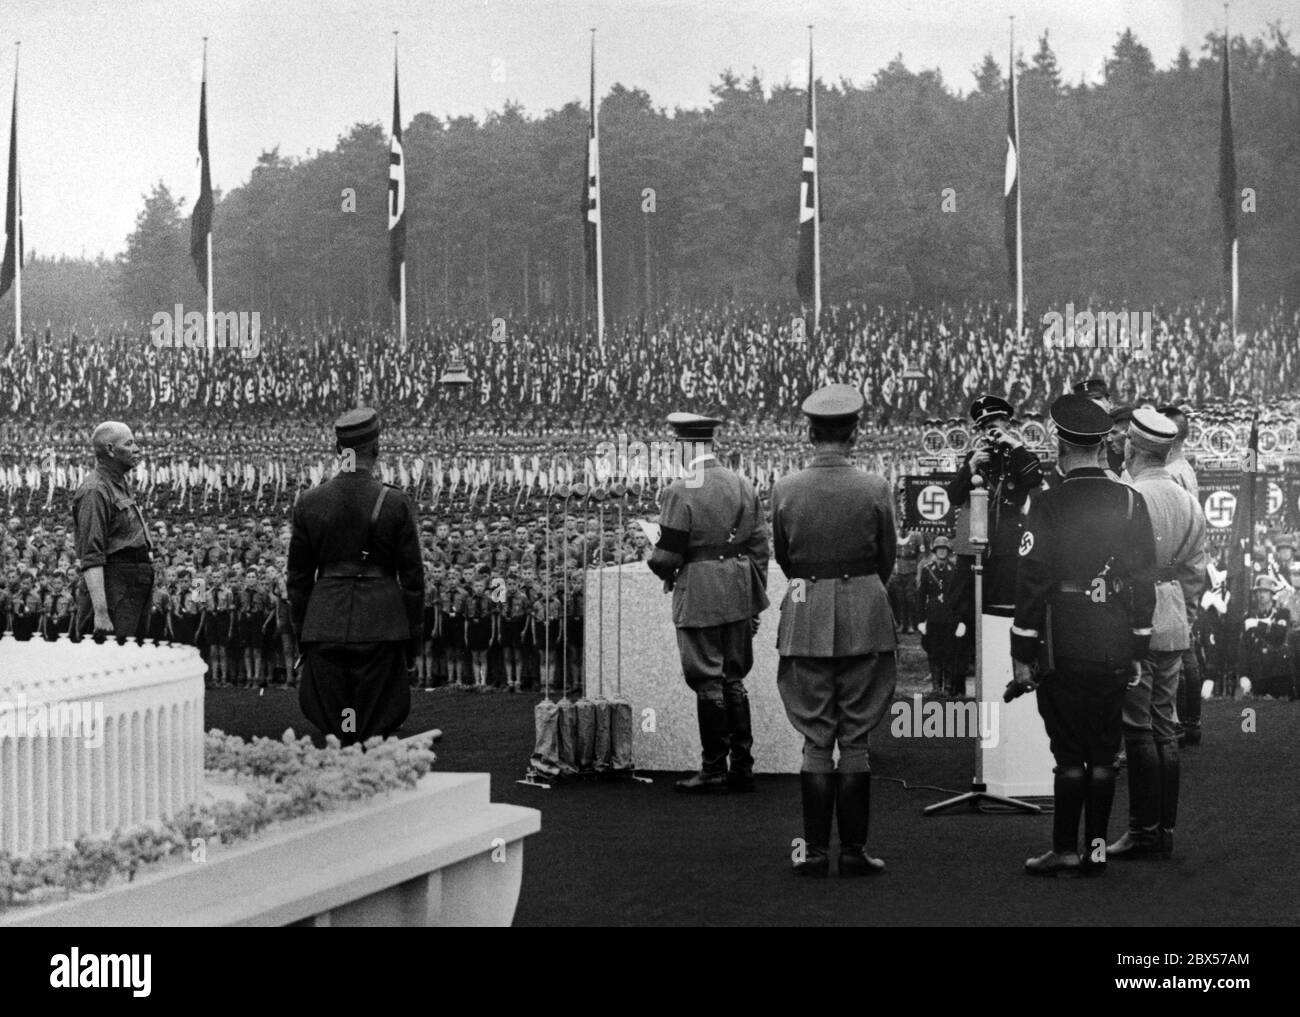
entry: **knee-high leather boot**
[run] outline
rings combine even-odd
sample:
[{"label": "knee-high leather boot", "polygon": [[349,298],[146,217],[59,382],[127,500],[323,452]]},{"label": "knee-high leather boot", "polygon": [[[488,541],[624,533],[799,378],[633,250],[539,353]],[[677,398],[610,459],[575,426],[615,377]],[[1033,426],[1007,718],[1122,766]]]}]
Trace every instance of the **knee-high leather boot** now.
[{"label": "knee-high leather boot", "polygon": [[1167,859],[1172,857],[1174,829],[1176,824],[1179,796],[1180,774],[1180,754],[1176,741],[1156,746],[1159,759],[1159,787],[1160,791],[1159,810],[1159,852],[1161,857]]},{"label": "knee-high leather boot", "polygon": [[846,772],[840,771],[836,811],[840,841],[839,864],[839,876],[854,877],[877,874],[885,869],[884,861],[869,854],[866,849],[870,820],[871,772]]},{"label": "knee-high leather boot", "polygon": [[675,782],[676,790],[687,793],[702,793],[726,790],[727,760],[729,746],[727,706],[724,701],[698,698],[697,703],[697,713],[702,749],[702,770],[691,777]]},{"label": "knee-high leather boot", "polygon": [[814,773],[805,771],[800,773],[803,824],[804,856],[794,862],[794,873],[800,877],[825,878],[829,871],[829,845],[836,798],[837,775],[833,773]]},{"label": "knee-high leather boot", "polygon": [[1098,876],[1104,875],[1106,868],[1105,861],[1109,819],[1113,804],[1115,785],[1115,768],[1108,765],[1093,765],[1088,768],[1085,807],[1085,835],[1086,841],[1081,858],[1082,874]]},{"label": "knee-high leather boot", "polygon": [[1078,851],[1078,836],[1081,812],[1084,807],[1087,784],[1086,771],[1080,766],[1058,766],[1054,770],[1053,848],[1042,855],[1025,862],[1025,873],[1038,876],[1054,876],[1064,873],[1078,873],[1080,866]]},{"label": "knee-high leather boot", "polygon": [[750,706],[745,690],[741,687],[735,692],[729,689],[726,701],[730,758],[730,764],[727,779],[728,789],[734,791],[755,791],[752,750],[753,740]]},{"label": "knee-high leather boot", "polygon": [[1126,739],[1127,766],[1130,804],[1128,829],[1120,839],[1107,847],[1106,856],[1118,860],[1131,860],[1149,857],[1157,850],[1160,821],[1160,761],[1150,732],[1143,732],[1142,736]]}]

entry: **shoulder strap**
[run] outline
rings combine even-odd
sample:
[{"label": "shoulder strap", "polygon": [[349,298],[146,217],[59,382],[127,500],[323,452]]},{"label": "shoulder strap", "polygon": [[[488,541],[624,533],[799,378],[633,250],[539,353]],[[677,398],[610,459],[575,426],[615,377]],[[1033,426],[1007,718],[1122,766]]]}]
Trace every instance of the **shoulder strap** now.
[{"label": "shoulder strap", "polygon": [[381,484],[380,492],[374,504],[368,523],[363,545],[362,556],[363,561],[368,560],[371,550],[374,527],[379,517],[388,492],[388,487]]}]

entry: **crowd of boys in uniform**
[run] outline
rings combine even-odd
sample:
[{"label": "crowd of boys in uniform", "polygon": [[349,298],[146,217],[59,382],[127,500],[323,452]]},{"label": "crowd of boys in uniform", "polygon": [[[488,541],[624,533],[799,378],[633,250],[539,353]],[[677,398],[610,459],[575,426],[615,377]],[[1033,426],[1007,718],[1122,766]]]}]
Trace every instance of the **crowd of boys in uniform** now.
[{"label": "crowd of boys in uniform", "polygon": [[[427,578],[422,651],[416,662],[415,682],[424,689],[449,684],[509,689],[540,688],[544,680],[556,691],[582,688],[583,569],[594,564],[639,560],[647,555],[647,540],[628,512],[620,535],[613,511],[606,513],[603,546],[597,516],[553,511],[549,524],[539,510],[486,518],[463,514],[423,518],[419,535]],[[289,527],[267,519],[150,522],[156,580],[147,629],[148,640],[198,646],[207,664],[211,686],[294,686],[297,649],[292,632],[284,580]],[[0,530],[0,639],[81,639],[75,592],[79,577],[71,527],[60,523],[28,525],[16,515]]]}]

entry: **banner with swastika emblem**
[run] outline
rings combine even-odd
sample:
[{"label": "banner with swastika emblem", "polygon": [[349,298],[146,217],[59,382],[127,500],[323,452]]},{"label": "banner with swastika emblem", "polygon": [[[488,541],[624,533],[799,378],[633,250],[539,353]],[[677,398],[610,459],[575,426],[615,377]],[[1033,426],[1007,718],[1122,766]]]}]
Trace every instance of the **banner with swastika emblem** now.
[{"label": "banner with swastika emblem", "polygon": [[903,525],[908,529],[931,533],[951,532],[955,522],[955,513],[946,489],[956,474],[944,472],[921,476],[904,476],[902,516]]},{"label": "banner with swastika emblem", "polygon": [[1202,507],[1206,513],[1207,533],[1211,541],[1217,543],[1230,539],[1235,531],[1236,513],[1246,511],[1246,493],[1244,478],[1251,475],[1255,481],[1256,522],[1272,529],[1293,530],[1300,522],[1300,476],[1272,474],[1243,474],[1240,470],[1202,472],[1198,477]]}]

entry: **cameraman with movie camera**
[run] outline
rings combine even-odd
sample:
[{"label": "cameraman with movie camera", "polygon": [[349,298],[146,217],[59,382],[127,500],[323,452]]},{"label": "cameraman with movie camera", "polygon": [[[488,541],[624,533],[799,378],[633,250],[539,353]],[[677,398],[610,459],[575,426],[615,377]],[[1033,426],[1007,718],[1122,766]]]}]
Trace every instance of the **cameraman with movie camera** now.
[{"label": "cameraman with movie camera", "polygon": [[[1006,399],[993,395],[983,395],[972,403],[970,412],[978,434],[972,449],[948,488],[948,495],[954,507],[968,506],[973,476],[981,476],[989,493],[989,543],[983,583],[984,612],[1010,616],[1014,606],[1017,558],[1024,509],[1030,494],[1041,487],[1042,473],[1040,462],[1011,429],[1012,406]],[[962,554],[959,560],[960,583],[959,618],[973,624],[973,584],[970,580],[970,554]]]}]

